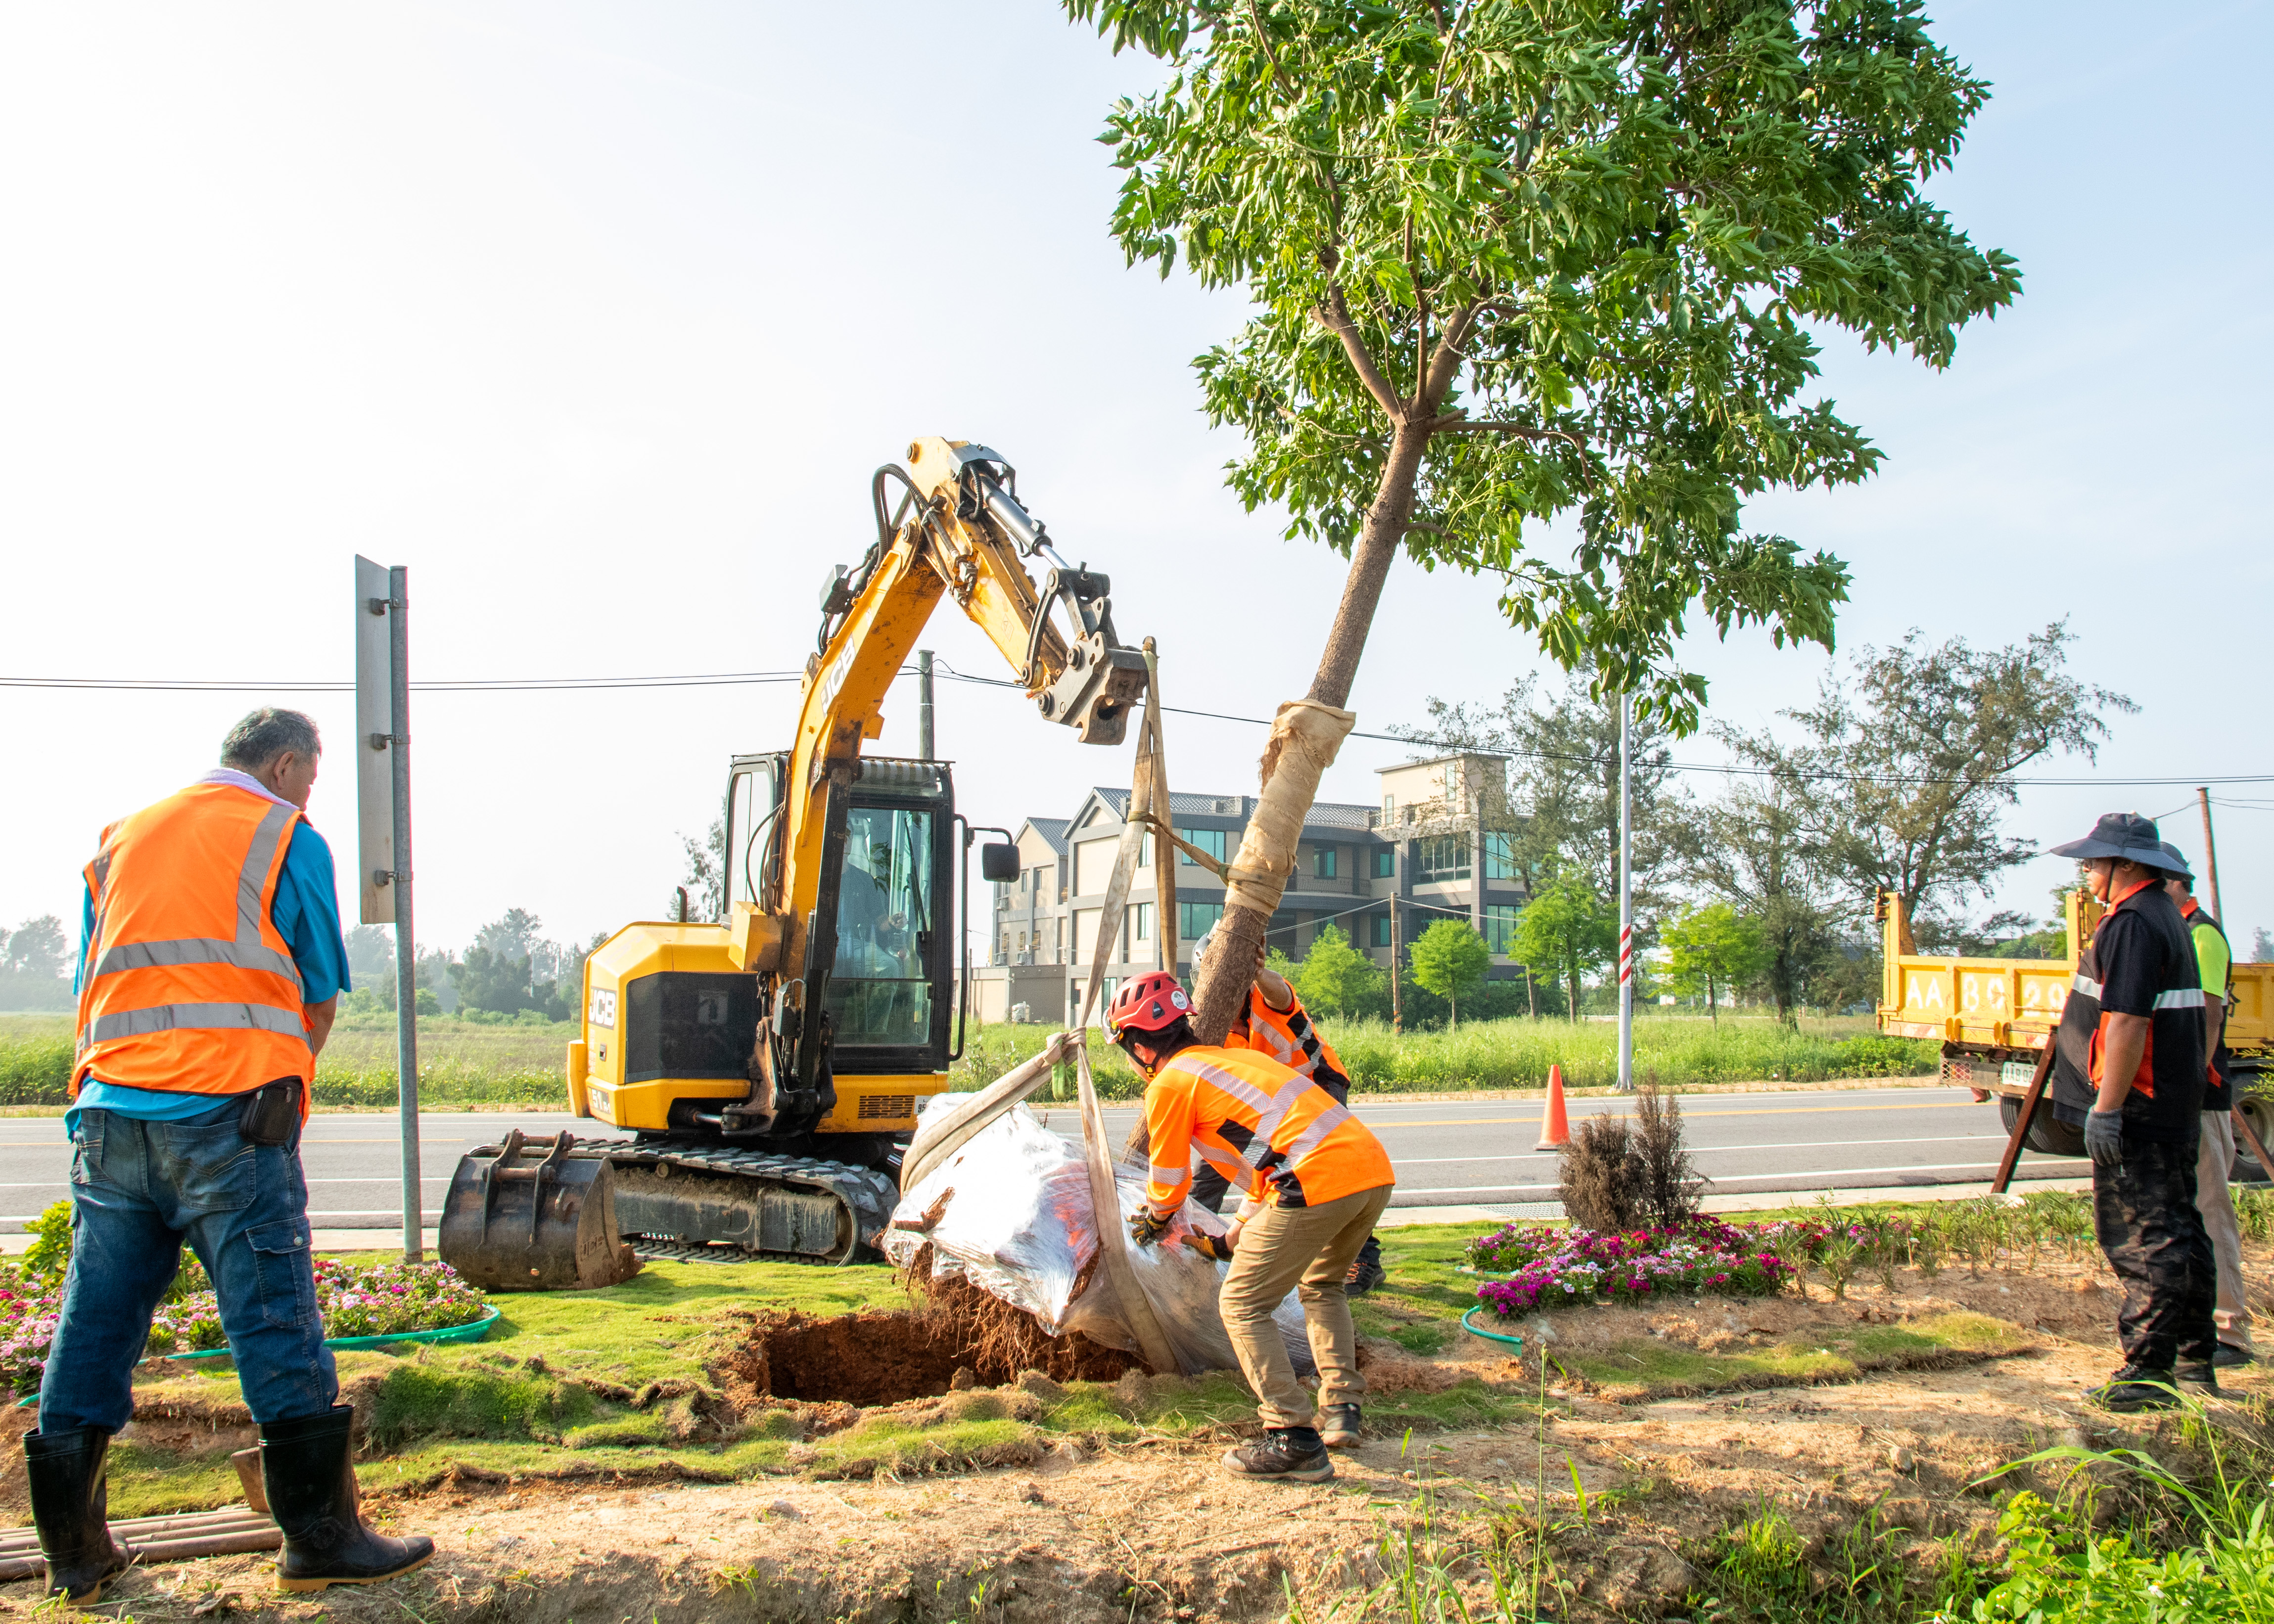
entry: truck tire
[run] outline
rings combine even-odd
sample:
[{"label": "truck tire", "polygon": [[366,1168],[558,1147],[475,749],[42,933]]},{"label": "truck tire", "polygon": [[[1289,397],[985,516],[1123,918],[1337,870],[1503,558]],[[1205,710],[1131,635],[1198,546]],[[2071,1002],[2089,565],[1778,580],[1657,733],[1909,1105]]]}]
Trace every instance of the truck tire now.
[{"label": "truck tire", "polygon": [[[2274,1100],[2263,1094],[2239,1094],[2236,1108],[2263,1143],[2269,1143],[2270,1154],[2274,1152]],[[2265,1183],[2270,1177],[2239,1136],[2231,1177],[2232,1182],[2248,1184]],[[2257,1081],[2255,1074],[2239,1074],[2237,1083],[2246,1087]]]},{"label": "truck tire", "polygon": [[[2024,1142],[2026,1148],[2044,1154],[2074,1157],[2085,1154],[2082,1132],[2060,1121],[2054,1116],[2050,1098],[2041,1098]],[[2021,1098],[2012,1095],[1999,1096],[1999,1112],[2006,1132],[2009,1138],[2020,1116]]]}]

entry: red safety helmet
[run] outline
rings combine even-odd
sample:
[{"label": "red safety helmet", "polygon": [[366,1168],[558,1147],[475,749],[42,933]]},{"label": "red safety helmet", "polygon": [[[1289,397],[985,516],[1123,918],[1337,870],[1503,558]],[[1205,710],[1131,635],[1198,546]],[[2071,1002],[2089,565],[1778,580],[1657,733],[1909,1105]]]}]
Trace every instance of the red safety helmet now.
[{"label": "red safety helmet", "polygon": [[1175,976],[1159,970],[1132,979],[1122,985],[1114,995],[1106,1011],[1105,1023],[1108,1034],[1118,1043],[1128,1034],[1146,1034],[1161,1032],[1190,1017],[1193,1005]]}]

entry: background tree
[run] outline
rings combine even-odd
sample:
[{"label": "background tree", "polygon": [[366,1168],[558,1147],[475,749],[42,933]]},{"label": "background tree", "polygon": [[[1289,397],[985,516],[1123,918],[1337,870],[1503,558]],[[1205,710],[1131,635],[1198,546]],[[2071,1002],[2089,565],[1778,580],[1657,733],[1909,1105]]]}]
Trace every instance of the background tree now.
[{"label": "background tree", "polygon": [[1519,917],[1514,944],[1515,956],[1531,966],[1554,966],[1564,982],[1570,1019],[1577,1020],[1581,977],[1608,962],[1615,943],[1616,920],[1608,914],[1600,897],[1575,868],[1559,868],[1538,890]]},{"label": "background tree", "polygon": [[[1561,695],[1544,704],[1535,701],[1536,680],[1527,675],[1512,683],[1495,707],[1429,698],[1426,727],[1390,726],[1392,735],[1448,749],[1509,755],[1510,801],[1520,811],[1510,845],[1527,891],[1562,864],[1579,868],[1599,896],[1615,895],[1618,881],[1619,812],[1618,710],[1616,696],[1599,695],[1583,673],[1566,679]],[[1652,915],[1667,901],[1661,882],[1671,854],[1670,830],[1679,820],[1681,802],[1665,788],[1673,776],[1669,731],[1657,717],[1636,716],[1630,729],[1633,871],[1638,916]]]},{"label": "background tree", "polygon": [[[1062,0],[1070,15],[1168,61],[1165,86],[1111,110],[1103,139],[1125,174],[1111,229],[1128,257],[1247,290],[1257,310],[1239,336],[1197,358],[1209,417],[1246,435],[1230,481],[1249,506],[1282,505],[1290,534],[1325,541],[1352,564],[1307,699],[1344,707],[1389,567],[1399,553],[1498,578],[1502,612],[1569,670],[1592,658],[1600,690],[1630,692],[1678,732],[1694,726],[1706,684],[1674,664],[1673,647],[1694,604],[1722,631],[1750,623],[1828,646],[1849,576],[1838,560],[1740,526],[1743,499],[1773,487],[1859,482],[1879,461],[1864,435],[1810,395],[1818,371],[1811,328],[1834,327],[1942,367],[1964,322],[2010,303],[2020,283],[2011,259],[1975,248],[1921,190],[1952,159],[1989,89],[1930,39],[1912,0],[1735,0],[1710,8],[1609,0]],[[1289,764],[1276,735],[1240,866],[1283,874],[1322,763],[1299,751],[1276,805],[1272,780]],[[1270,904],[1232,891],[1222,949],[1200,983],[1200,1035],[1215,1041],[1239,1006]],[[1533,551],[1525,527],[1569,514],[1577,543]]]},{"label": "background tree", "polygon": [[1841,959],[1841,916],[1826,885],[1822,862],[1823,850],[1805,816],[1805,802],[1788,772],[1780,771],[1761,778],[1734,778],[1721,798],[1699,808],[1683,832],[1686,876],[1694,885],[1746,915],[1758,932],[1762,946],[1760,982],[1776,1006],[1780,1021],[1791,1025],[1815,978]]},{"label": "background tree", "polygon": [[[703,842],[681,834],[685,860],[685,872],[681,884],[688,892],[689,919],[706,921],[725,920],[724,888],[726,832],[723,815],[713,820]],[[675,891],[666,904],[666,918],[675,918],[678,903]]]},{"label": "background tree", "polygon": [[2137,705],[2120,694],[2078,681],[2066,670],[2070,633],[2058,621],[2017,645],[1977,651],[1959,637],[1926,648],[1916,629],[1892,647],[1864,649],[1852,662],[1852,676],[1826,675],[1814,707],[1785,712],[1805,729],[1805,742],[1786,749],[1764,734],[1747,736],[1743,748],[1755,761],[1787,767],[1807,821],[1823,847],[1820,861],[1860,919],[1882,889],[1901,895],[1920,941],[1928,950],[1978,951],[1992,938],[2028,926],[2026,915],[2004,910],[1970,925],[1964,915],[1969,898],[1992,897],[1999,875],[2037,854],[2032,844],[2003,834],[2000,814],[2019,799],[2014,774],[2050,754],[2074,754],[2092,762],[2109,731],[2103,714],[2136,712]]},{"label": "background tree", "polygon": [[7,973],[27,977],[59,978],[69,974],[72,958],[71,943],[59,917],[51,914],[28,919],[5,936],[4,968]]},{"label": "background tree", "polygon": [[1411,973],[1415,982],[1448,1002],[1451,1026],[1457,1027],[1457,1002],[1485,984],[1491,962],[1491,950],[1482,936],[1468,923],[1455,920],[1440,920],[1421,932],[1410,947]]},{"label": "background tree", "polygon": [[1386,981],[1384,972],[1352,944],[1346,934],[1335,925],[1321,927],[1291,980],[1305,1006],[1317,1014],[1348,1017],[1362,1014],[1378,1001]]},{"label": "background tree", "polygon": [[1711,1017],[1718,1026],[1718,997],[1722,991],[1752,981],[1765,969],[1766,959],[1759,929],[1723,901],[1691,907],[1660,929],[1660,940],[1668,951],[1668,983],[1678,992],[1706,994]]},{"label": "background tree", "polygon": [[2251,963],[2274,962],[2274,934],[2270,934],[2263,926],[2255,929],[2253,940]]}]

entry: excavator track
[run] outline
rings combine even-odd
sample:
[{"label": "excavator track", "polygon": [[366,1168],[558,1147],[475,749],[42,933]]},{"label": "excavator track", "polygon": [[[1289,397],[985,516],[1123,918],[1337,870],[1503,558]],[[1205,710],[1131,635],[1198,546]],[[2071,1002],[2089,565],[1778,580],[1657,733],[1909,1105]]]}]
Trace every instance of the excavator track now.
[{"label": "excavator track", "polygon": [[612,1166],[618,1231],[639,1256],[658,1259],[729,1263],[765,1260],[839,1266],[859,1260],[887,1227],[900,1196],[896,1183],[885,1173],[839,1162],[702,1144],[636,1143],[605,1139],[583,1141],[579,1147],[599,1151]]}]

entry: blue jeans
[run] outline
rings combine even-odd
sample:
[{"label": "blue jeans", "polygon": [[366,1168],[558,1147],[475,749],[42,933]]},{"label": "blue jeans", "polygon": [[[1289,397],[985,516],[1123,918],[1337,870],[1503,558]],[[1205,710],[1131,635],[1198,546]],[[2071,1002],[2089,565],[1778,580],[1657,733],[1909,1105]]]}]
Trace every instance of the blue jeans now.
[{"label": "blue jeans", "polygon": [[46,1363],[40,1398],[40,1430],[55,1432],[93,1425],[115,1432],[131,1417],[131,1371],[142,1357],[153,1314],[177,1272],[184,1239],[212,1277],[245,1400],[257,1423],[289,1420],[323,1412],[335,1404],[338,1382],[317,1307],[305,1183],[297,1146],[252,1147],[237,1132],[239,1101],[233,1098],[207,1113],[179,1121],[158,1123],[91,1109],[80,1117],[72,1162],[73,1246],[58,1327]]}]

